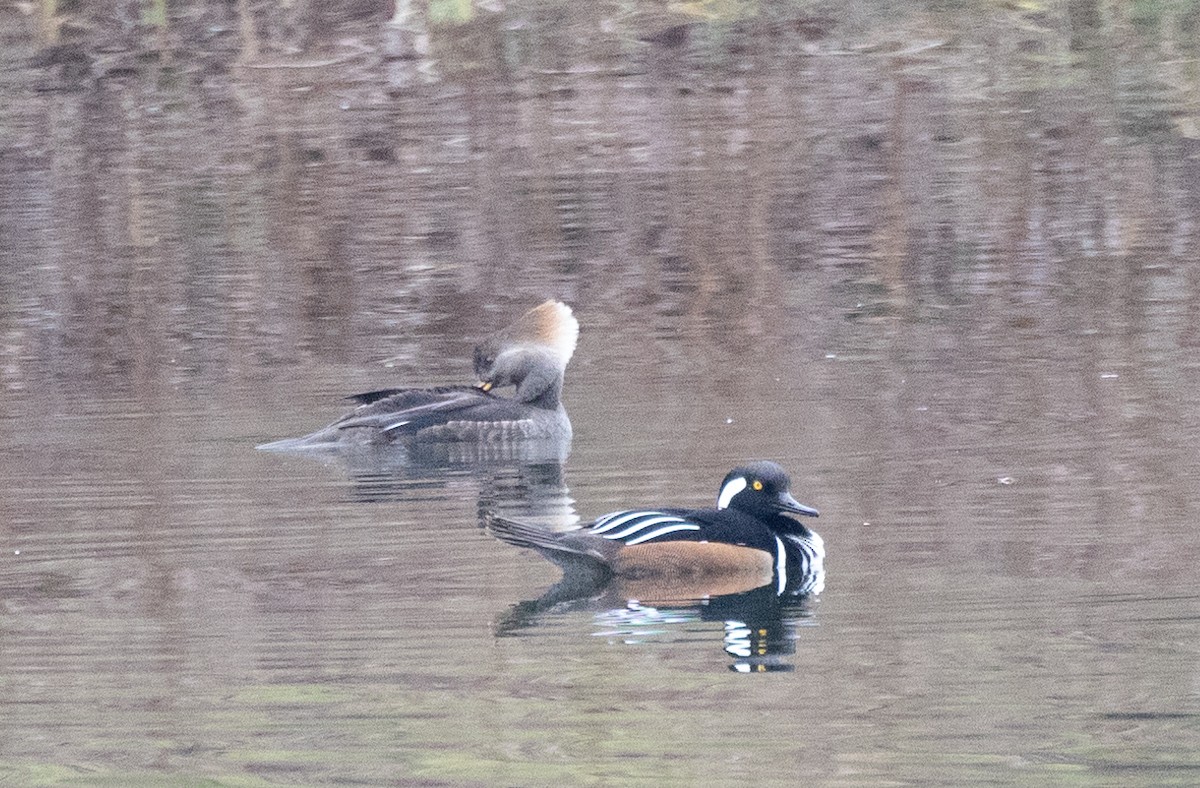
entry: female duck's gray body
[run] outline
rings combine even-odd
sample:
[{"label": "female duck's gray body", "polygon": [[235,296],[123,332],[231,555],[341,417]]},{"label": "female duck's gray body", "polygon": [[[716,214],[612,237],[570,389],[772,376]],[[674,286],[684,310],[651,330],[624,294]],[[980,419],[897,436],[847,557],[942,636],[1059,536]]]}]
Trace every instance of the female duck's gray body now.
[{"label": "female duck's gray body", "polygon": [[[514,323],[478,344],[473,361],[478,382],[473,386],[383,389],[349,397],[360,406],[328,426],[307,436],[261,445],[264,450],[290,450],[345,445],[444,442],[498,442],[531,440],[570,441],[571,425],[561,401],[564,372],[577,342],[578,324],[569,307],[557,301],[548,301],[528,311]],[[513,397],[498,396],[493,390],[515,385]]]}]

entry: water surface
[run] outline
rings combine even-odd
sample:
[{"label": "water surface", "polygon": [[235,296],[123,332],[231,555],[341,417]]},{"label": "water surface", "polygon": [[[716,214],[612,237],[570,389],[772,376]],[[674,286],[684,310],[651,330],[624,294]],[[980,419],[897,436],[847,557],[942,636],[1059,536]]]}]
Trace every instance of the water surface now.
[{"label": "water surface", "polygon": [[[247,21],[223,4],[119,23],[89,8],[66,10],[52,29],[16,8],[4,11],[0,182],[0,774],[17,784],[567,784],[1194,784],[1200,771],[1200,595],[1196,591],[1200,386],[1194,25],[1180,7],[1126,12],[1087,2],[1024,8],[905,5],[885,12],[850,4],[841,12],[719,10],[703,17],[546,3],[406,19],[400,28],[367,2]],[[633,505],[708,505],[730,467],[760,457],[783,463],[829,549],[824,591],[787,605],[756,599],[704,606],[618,592],[554,606],[538,601],[560,576],[549,562],[491,539],[478,525],[483,508],[565,522]],[[565,465],[451,456],[433,465],[337,463],[255,452],[256,443],[321,427],[342,412],[341,396],[382,386],[463,382],[475,340],[548,296],[571,302],[583,328],[564,392],[576,435]]]}]

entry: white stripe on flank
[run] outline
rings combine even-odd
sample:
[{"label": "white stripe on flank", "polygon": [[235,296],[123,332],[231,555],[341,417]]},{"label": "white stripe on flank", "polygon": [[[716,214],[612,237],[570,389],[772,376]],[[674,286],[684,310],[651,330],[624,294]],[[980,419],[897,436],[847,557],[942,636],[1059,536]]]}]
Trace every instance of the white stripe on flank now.
[{"label": "white stripe on flank", "polygon": [[730,505],[731,499],[747,487],[747,481],[745,477],[737,477],[726,484],[720,492],[717,504],[717,510],[726,509]]},{"label": "white stripe on flank", "polygon": [[685,521],[678,517],[667,515],[639,519],[627,528],[615,533],[607,533],[602,535],[609,539],[620,540],[639,531],[661,523],[684,523]]},{"label": "white stripe on flank", "polygon": [[776,571],[778,579],[777,590],[777,595],[781,595],[784,591],[787,585],[786,550],[785,546],[779,537],[775,536],[777,549],[776,564]]},{"label": "white stripe on flank", "polygon": [[644,534],[633,539],[625,542],[625,546],[633,546],[672,532],[690,530],[700,530],[700,526],[684,522],[660,528],[647,534]]},{"label": "white stripe on flank", "polygon": [[600,534],[619,526],[633,519],[641,517],[662,515],[662,512],[640,510],[642,511],[632,511],[624,513],[598,526],[593,526],[591,532],[595,534]]}]

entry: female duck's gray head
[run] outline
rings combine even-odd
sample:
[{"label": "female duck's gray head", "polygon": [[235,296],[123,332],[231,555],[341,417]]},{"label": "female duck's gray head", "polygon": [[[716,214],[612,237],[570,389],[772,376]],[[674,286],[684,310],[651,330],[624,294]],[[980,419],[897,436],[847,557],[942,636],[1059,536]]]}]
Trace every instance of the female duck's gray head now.
[{"label": "female duck's gray head", "polygon": [[486,392],[496,387],[515,386],[517,401],[557,408],[565,369],[576,347],[579,327],[570,307],[560,302],[549,300],[527,312],[513,324],[481,342],[475,349],[474,364],[479,388]]}]

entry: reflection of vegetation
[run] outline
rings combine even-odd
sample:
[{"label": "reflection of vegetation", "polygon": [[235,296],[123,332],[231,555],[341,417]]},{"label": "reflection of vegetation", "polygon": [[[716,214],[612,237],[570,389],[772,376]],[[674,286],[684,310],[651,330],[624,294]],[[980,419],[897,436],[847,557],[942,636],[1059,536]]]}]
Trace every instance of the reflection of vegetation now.
[{"label": "reflection of vegetation", "polygon": [[57,0],[42,0],[40,9],[41,17],[41,32],[44,42],[49,44],[57,42],[58,37],[58,26],[59,22],[58,13],[58,5]]},{"label": "reflection of vegetation", "polygon": [[166,0],[150,0],[142,6],[142,23],[153,26],[164,26],[167,22],[167,4]]},{"label": "reflection of vegetation", "polygon": [[1148,36],[1159,35],[1169,36],[1186,31],[1188,27],[1194,26],[1196,14],[1200,8],[1200,3],[1195,0],[1133,0],[1128,6],[1128,15],[1130,23],[1141,33]]},{"label": "reflection of vegetation", "polygon": [[271,684],[242,689],[234,699],[237,703],[269,705],[294,705],[331,703],[349,700],[350,696],[344,692],[336,691],[324,686],[314,685]]},{"label": "reflection of vegetation", "polygon": [[759,12],[759,2],[746,2],[739,0],[697,0],[693,2],[680,2],[669,4],[671,9],[684,14],[712,20],[723,19],[727,20],[747,18],[755,15]]},{"label": "reflection of vegetation", "polygon": [[429,21],[434,24],[450,24],[463,23],[472,19],[474,14],[471,0],[431,0],[429,4]]},{"label": "reflection of vegetation", "polygon": [[52,764],[30,764],[0,761],[0,783],[7,785],[18,785],[30,788],[49,788],[53,786],[87,786],[91,788],[216,788],[265,788],[278,785],[277,781],[260,778],[241,772],[218,776],[178,776],[157,772],[109,769],[90,764],[83,766]]}]

